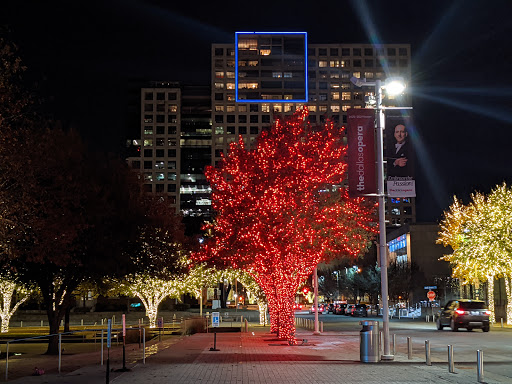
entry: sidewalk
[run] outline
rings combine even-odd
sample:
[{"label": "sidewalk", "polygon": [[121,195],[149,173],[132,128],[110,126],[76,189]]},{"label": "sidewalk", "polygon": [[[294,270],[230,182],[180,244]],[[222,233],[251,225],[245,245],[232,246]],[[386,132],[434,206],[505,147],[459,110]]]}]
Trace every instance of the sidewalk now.
[{"label": "sidewalk", "polygon": [[[292,383],[296,384],[327,383],[477,383],[476,368],[456,366],[456,374],[449,373],[446,363],[434,361],[432,366],[426,366],[424,360],[418,357],[408,360],[406,355],[398,354],[393,362],[366,364],[361,363],[359,353],[359,332],[326,332],[318,336],[313,336],[310,331],[298,328],[297,339],[308,339],[303,345],[291,346],[269,333],[268,327],[252,326],[247,333],[217,333],[217,351],[209,351],[213,344],[213,334],[197,334],[183,338],[173,344],[164,340],[158,344],[158,352],[148,357],[144,366],[141,361],[129,366],[130,372],[112,372],[110,378],[113,383],[131,384],[182,383],[237,383],[257,384]],[[11,381],[13,383],[31,383],[84,384],[105,383],[105,368],[97,365],[82,368],[66,375],[51,374],[37,377],[33,376]],[[502,383],[511,380],[507,377],[496,375],[485,375],[485,383]]]}]

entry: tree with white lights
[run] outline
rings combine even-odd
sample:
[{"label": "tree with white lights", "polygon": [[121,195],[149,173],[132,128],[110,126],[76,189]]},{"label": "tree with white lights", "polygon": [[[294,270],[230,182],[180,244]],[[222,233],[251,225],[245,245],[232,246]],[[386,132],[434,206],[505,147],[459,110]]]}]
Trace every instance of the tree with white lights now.
[{"label": "tree with white lights", "polygon": [[[5,333],[8,332],[10,319],[22,303],[23,304],[29,297],[29,291],[11,280],[3,278],[0,278],[0,307],[1,329],[1,333]],[[13,303],[13,298],[14,300],[14,306]]]}]

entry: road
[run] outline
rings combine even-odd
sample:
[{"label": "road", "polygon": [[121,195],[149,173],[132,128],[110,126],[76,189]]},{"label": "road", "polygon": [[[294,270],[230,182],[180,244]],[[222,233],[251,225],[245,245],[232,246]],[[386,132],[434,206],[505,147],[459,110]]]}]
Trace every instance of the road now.
[{"label": "road", "polygon": [[[501,328],[501,325],[492,327],[490,332],[485,333],[480,330],[476,330],[469,332],[463,329],[453,333],[448,327],[441,331],[437,331],[435,323],[427,322],[423,319],[390,319],[390,337],[392,342],[394,334],[396,339],[396,354],[407,355],[407,337],[411,338],[413,349],[413,358],[425,360],[425,341],[430,340],[432,364],[447,364],[447,346],[452,344],[454,352],[454,359],[457,369],[463,369],[470,366],[475,368],[477,357],[477,350],[483,350],[485,372],[498,374],[509,377],[512,384],[512,328]],[[358,321],[365,320],[377,320],[382,323],[382,317],[355,318],[348,316],[328,314],[321,314],[318,319],[323,322],[324,332],[334,332],[351,333],[362,328]],[[296,317],[301,317],[314,320],[314,315],[307,312],[296,312]]]}]

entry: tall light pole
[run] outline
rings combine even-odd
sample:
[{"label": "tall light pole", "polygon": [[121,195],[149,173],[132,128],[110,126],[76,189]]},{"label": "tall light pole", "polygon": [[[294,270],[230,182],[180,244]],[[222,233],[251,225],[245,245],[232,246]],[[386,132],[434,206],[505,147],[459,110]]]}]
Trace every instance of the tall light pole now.
[{"label": "tall light pole", "polygon": [[319,316],[318,305],[318,272],[317,267],[315,267],[314,272],[313,280],[314,290],[314,316],[315,314],[314,321],[314,330],[313,335],[320,335],[319,326],[319,319],[318,314]]},{"label": "tall light pole", "polygon": [[388,78],[384,87],[380,79],[373,82],[369,82],[365,79],[353,78],[351,80],[356,86],[360,87],[367,86],[375,88],[377,145],[377,190],[379,211],[379,253],[381,272],[381,292],[383,315],[383,336],[384,348],[382,360],[393,360],[394,356],[390,352],[389,321],[388,287],[387,264],[387,253],[385,215],[385,199],[384,176],[384,161],[383,138],[383,132],[385,128],[385,122],[383,113],[382,98],[382,90],[385,86],[389,94],[397,95],[403,92],[405,87],[402,79],[396,78]]}]

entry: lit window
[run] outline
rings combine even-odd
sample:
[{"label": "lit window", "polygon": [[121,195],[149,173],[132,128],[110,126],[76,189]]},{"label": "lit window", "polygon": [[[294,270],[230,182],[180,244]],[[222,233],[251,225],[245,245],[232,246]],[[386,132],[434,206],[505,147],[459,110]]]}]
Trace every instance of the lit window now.
[{"label": "lit window", "polygon": [[351,100],[351,93],[349,92],[342,92],[342,100]]},{"label": "lit window", "polygon": [[284,72],[284,78],[292,78],[292,73],[290,72]]},{"label": "lit window", "polygon": [[316,105],[312,105],[308,106],[309,111],[312,112],[316,112],[317,110],[317,109]]},{"label": "lit window", "polygon": [[145,139],[144,142],[144,146],[152,146],[153,144],[153,140],[151,139]]},{"label": "lit window", "polygon": [[331,105],[331,112],[338,112],[339,114],[340,110],[340,106],[338,105]]},{"label": "lit window", "polygon": [[224,127],[220,126],[216,127],[215,128],[215,134],[220,135],[224,134]]},{"label": "lit window", "polygon": [[235,72],[226,72],[226,77],[229,78],[235,78]]},{"label": "lit window", "polygon": [[257,39],[240,39],[238,42],[238,46],[239,50],[257,50],[258,44],[258,43]]},{"label": "lit window", "polygon": [[235,106],[233,105],[230,105],[226,106],[226,112],[235,112]]},{"label": "lit window", "polygon": [[235,89],[235,83],[227,83],[226,86],[227,89],[231,90]]},{"label": "lit window", "polygon": [[216,71],[215,73],[215,77],[219,79],[225,78],[224,77],[224,72],[222,71]]},{"label": "lit window", "polygon": [[170,104],[168,107],[168,112],[177,112],[178,108],[179,107],[175,104]]},{"label": "lit window", "polygon": [[350,107],[350,105],[342,105],[342,110],[343,112],[347,112]]},{"label": "lit window", "polygon": [[333,79],[339,79],[340,77],[340,76],[339,72],[331,72],[330,74],[330,78]]},{"label": "lit window", "polygon": [[327,63],[328,65],[327,61],[323,60],[321,60],[318,62],[318,66],[321,67],[326,67],[328,66]]},{"label": "lit window", "polygon": [[281,78],[282,76],[282,72],[272,72],[272,77],[275,78]]},{"label": "lit window", "polygon": [[338,92],[331,92],[331,99],[334,100],[339,100],[340,96],[340,93]]},{"label": "lit window", "polygon": [[364,77],[368,79],[373,78],[374,78],[374,73],[372,72],[365,72],[364,75]]},{"label": "lit window", "polygon": [[144,176],[144,180],[151,181],[152,181],[153,177],[152,178],[152,173],[145,173]]},{"label": "lit window", "polygon": [[248,66],[258,66],[258,61],[256,60],[252,60],[248,62]]},{"label": "lit window", "polygon": [[215,89],[223,89],[224,87],[224,83],[222,83],[216,82],[215,85]]},{"label": "lit window", "polygon": [[222,105],[216,105],[215,107],[215,111],[218,112],[224,111],[224,106]]},{"label": "lit window", "polygon": [[319,108],[319,112],[327,112],[327,106],[325,105],[320,105]]},{"label": "lit window", "polygon": [[273,106],[273,110],[274,112],[278,112],[278,113],[282,112],[282,105],[278,104],[274,104]]},{"label": "lit window", "polygon": [[330,67],[340,67],[340,61],[338,60],[331,60],[329,64],[330,64]]},{"label": "lit window", "polygon": [[395,207],[396,208],[392,208],[391,210],[391,214],[394,215],[400,215],[400,209]]},{"label": "lit window", "polygon": [[350,89],[351,87],[350,83],[342,83],[341,88],[344,89]]},{"label": "lit window", "polygon": [[153,127],[151,126],[145,126],[144,129],[144,134],[149,135],[153,134]]},{"label": "lit window", "polygon": [[359,72],[353,72],[353,77],[359,78],[361,77],[361,73]]},{"label": "lit window", "polygon": [[350,64],[350,60],[341,60],[340,63],[340,67],[348,67]]},{"label": "lit window", "polygon": [[284,106],[284,112],[289,112],[293,110],[293,104],[287,103]]},{"label": "lit window", "polygon": [[268,104],[262,104],[261,109],[262,109],[262,113],[263,112],[269,113],[270,111],[270,105]]},{"label": "lit window", "polygon": [[245,103],[244,105],[240,104],[238,106],[238,111],[241,112],[247,112],[247,106]]},{"label": "lit window", "polygon": [[260,49],[260,55],[265,56],[267,56],[271,54],[271,49]]}]

